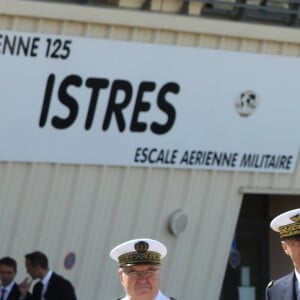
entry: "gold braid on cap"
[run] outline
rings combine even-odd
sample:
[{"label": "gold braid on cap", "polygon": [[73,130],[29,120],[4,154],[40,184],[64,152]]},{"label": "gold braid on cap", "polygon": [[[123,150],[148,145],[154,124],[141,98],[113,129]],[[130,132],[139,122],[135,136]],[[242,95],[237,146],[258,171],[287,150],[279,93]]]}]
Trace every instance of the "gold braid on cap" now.
[{"label": "gold braid on cap", "polygon": [[142,241],[135,244],[135,251],[127,253],[124,254],[118,257],[120,267],[128,265],[143,264],[160,264],[160,259],[161,255],[157,252],[152,251],[148,251],[149,246],[147,242]]},{"label": "gold braid on cap", "polygon": [[279,227],[280,235],[280,237],[281,239],[288,238],[295,236],[300,235],[300,216],[299,214],[295,216],[290,218],[291,220],[295,222],[295,223],[290,224],[282,226]]}]

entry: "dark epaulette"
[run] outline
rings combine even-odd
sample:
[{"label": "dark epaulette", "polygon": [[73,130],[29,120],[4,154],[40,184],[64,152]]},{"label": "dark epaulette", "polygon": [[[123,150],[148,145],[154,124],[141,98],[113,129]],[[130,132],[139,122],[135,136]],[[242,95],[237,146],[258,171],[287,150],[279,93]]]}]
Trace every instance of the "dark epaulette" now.
[{"label": "dark epaulette", "polygon": [[267,288],[271,288],[273,285],[275,281],[276,280],[272,280],[268,283]]}]

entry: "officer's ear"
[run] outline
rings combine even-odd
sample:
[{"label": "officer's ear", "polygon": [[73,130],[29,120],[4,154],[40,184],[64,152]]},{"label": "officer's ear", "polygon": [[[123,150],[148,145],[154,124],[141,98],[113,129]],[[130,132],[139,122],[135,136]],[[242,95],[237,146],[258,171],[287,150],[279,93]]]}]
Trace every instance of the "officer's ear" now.
[{"label": "officer's ear", "polygon": [[122,277],[123,273],[123,271],[120,267],[118,271],[118,276],[122,284],[123,284],[123,275]]},{"label": "officer's ear", "polygon": [[283,249],[283,250],[285,253],[285,254],[289,255],[288,248],[288,246],[286,242],[285,241],[281,241],[281,245]]}]

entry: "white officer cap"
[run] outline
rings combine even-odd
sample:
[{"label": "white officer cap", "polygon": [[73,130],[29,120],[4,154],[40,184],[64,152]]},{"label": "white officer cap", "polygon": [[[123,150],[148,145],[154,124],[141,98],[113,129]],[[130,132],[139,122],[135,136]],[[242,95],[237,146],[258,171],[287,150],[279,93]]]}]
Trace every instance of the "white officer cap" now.
[{"label": "white officer cap", "polygon": [[161,259],[165,257],[167,253],[167,249],[164,244],[156,240],[145,238],[141,238],[139,239],[135,239],[127,241],[117,246],[111,250],[110,255],[112,259],[118,262],[120,267],[133,265],[140,264],[156,264],[156,265],[161,263]]},{"label": "white officer cap", "polygon": [[298,208],[286,212],[279,215],[272,220],[270,225],[273,230],[280,233],[280,238],[284,240],[285,239],[296,239],[294,238],[300,239],[300,208]]}]

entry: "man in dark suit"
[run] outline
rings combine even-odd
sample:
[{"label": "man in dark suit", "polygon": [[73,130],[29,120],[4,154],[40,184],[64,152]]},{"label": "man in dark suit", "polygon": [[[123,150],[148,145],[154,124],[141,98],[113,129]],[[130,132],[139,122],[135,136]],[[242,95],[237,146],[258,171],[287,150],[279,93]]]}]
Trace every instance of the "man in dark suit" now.
[{"label": "man in dark suit", "polygon": [[294,268],[293,272],[275,281],[271,281],[266,289],[266,300],[300,300],[300,208],[283,213],[272,220],[271,224],[271,228],[275,231],[280,233],[281,245],[284,251],[290,258],[293,264]]},{"label": "man in dark suit", "polygon": [[29,291],[30,284],[25,280],[20,285],[20,289],[22,296],[23,300],[76,300],[75,290],[71,283],[66,279],[49,269],[48,264],[48,260],[45,254],[41,252],[37,251],[25,255],[25,264],[27,271],[33,279],[40,279],[34,286],[31,294]]},{"label": "man in dark suit", "polygon": [[4,257],[0,259],[0,278],[1,282],[0,295],[0,299],[3,300],[19,300],[20,298],[20,293],[19,288],[16,282],[15,283],[15,278],[17,271],[17,264],[15,260],[13,258],[9,257]]}]

